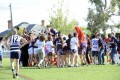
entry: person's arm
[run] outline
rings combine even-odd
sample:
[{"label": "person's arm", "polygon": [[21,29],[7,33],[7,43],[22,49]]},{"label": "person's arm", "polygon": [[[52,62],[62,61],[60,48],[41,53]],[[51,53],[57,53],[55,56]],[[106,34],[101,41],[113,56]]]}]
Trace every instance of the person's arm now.
[{"label": "person's arm", "polygon": [[102,47],[102,43],[100,39],[98,40],[99,50],[97,51],[100,51]]},{"label": "person's arm", "polygon": [[6,42],[6,46],[9,50],[10,48],[10,37],[9,37]]},{"label": "person's arm", "polygon": [[76,44],[77,42],[77,47],[81,46],[79,44],[79,39],[77,38]]},{"label": "person's arm", "polygon": [[52,41],[51,40],[51,44],[52,48],[55,48]]},{"label": "person's arm", "polygon": [[27,44],[29,42],[24,38],[22,36],[21,40],[23,44],[19,47],[21,48]]}]

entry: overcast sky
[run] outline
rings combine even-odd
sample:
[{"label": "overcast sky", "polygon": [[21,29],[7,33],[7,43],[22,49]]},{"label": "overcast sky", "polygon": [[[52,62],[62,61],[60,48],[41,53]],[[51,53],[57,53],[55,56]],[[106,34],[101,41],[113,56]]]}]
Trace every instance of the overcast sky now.
[{"label": "overcast sky", "polygon": [[[6,30],[8,28],[8,24],[7,22],[10,18],[10,12],[9,7],[10,3],[12,4],[13,20],[13,24],[14,26],[22,22],[27,22],[33,24],[31,23],[36,24],[40,24],[42,19],[44,19],[46,22],[46,24],[49,24],[49,16],[50,12],[49,12],[50,10],[53,6],[55,4],[59,1],[57,0],[0,0],[0,32]],[[65,5],[64,9],[68,9],[69,11],[69,20],[74,19],[76,19],[79,23],[79,25],[83,26],[87,26],[87,21],[86,23],[85,19],[87,16],[88,12],[88,8],[91,6],[89,2],[88,4],[88,0],[63,0],[65,1],[64,4]]]}]

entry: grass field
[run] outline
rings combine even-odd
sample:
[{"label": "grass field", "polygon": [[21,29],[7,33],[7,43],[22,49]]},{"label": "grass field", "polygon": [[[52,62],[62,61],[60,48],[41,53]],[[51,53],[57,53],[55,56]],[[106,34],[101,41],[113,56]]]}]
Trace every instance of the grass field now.
[{"label": "grass field", "polygon": [[[43,69],[39,69],[36,67],[31,68],[29,67],[21,67],[20,70],[19,74],[21,76],[17,79],[16,80],[120,80],[120,66],[116,65],[90,65],[88,66],[77,67],[71,68],[55,68]],[[3,59],[3,68],[0,68],[0,80],[14,80],[12,76],[10,67],[10,63],[9,59]]]}]

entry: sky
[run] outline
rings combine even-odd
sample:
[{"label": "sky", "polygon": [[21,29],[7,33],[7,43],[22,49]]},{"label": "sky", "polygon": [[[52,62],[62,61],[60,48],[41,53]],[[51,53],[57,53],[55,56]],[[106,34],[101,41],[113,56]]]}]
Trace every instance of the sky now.
[{"label": "sky", "polygon": [[[49,17],[51,8],[53,8],[53,5],[57,4],[58,0],[0,0],[0,32],[1,32],[7,29],[8,27],[8,22],[6,21],[10,20],[10,10],[9,6],[11,2],[12,6],[12,10],[13,18],[13,24],[14,26],[22,22],[27,22],[31,24],[41,24],[41,20],[45,20],[47,26],[49,23]],[[87,26],[87,21],[86,23],[85,19],[87,16],[88,12],[88,8],[91,7],[90,2],[89,4],[88,0],[64,0],[64,10],[67,10],[68,8],[69,12],[68,11],[69,16],[68,17],[69,21],[73,19],[77,20],[78,21],[80,26]],[[116,17],[115,19],[117,19]]]},{"label": "sky", "polygon": [[[8,24],[7,22],[10,18],[10,10],[9,6],[11,2],[12,6],[12,10],[13,20],[13,24],[14,26],[22,22],[27,22],[33,24],[31,23],[36,24],[41,24],[41,20],[44,19],[46,23],[46,25],[49,24],[49,19],[50,11],[54,4],[57,4],[58,0],[0,0],[0,32],[1,32],[7,29],[8,28]],[[87,18],[88,8],[88,0],[64,0],[64,4],[66,11],[68,8],[69,12],[68,11],[69,15],[68,19],[70,20],[75,19],[78,21],[81,26],[87,26],[87,24],[85,20],[86,16]]]}]

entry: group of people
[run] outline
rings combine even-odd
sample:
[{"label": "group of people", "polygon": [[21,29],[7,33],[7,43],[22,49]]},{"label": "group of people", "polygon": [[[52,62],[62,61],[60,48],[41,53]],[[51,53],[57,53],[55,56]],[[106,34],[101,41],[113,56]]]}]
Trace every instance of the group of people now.
[{"label": "group of people", "polygon": [[[105,56],[106,54],[107,58],[107,62],[113,64],[120,64],[120,60],[119,62],[120,56],[120,36],[117,38],[116,38],[114,33],[111,33],[109,36],[107,35],[103,38],[100,33],[93,34],[92,36],[86,35],[84,35],[84,40],[81,39],[83,38],[78,37],[79,32],[75,32],[72,34],[68,34],[68,36],[63,36],[63,34],[59,31],[55,30],[54,28],[50,28],[50,26],[47,26],[47,28],[43,30],[37,35],[32,31],[28,33],[25,31],[22,37],[17,34],[17,30],[15,29],[13,29],[13,34],[7,39],[6,44],[7,48],[11,49],[10,50],[10,54],[11,68],[13,76],[13,78],[19,77],[18,76],[19,69],[19,65],[20,63],[24,64],[26,61],[26,66],[32,67],[33,66],[37,66],[38,68],[55,66],[60,67],[67,67],[65,66],[72,67],[78,67],[79,65],[79,61],[82,66],[85,65],[93,64],[98,65],[104,65],[105,63],[104,55]],[[2,56],[1,47],[0,49],[0,67],[2,63]],[[15,74],[14,65],[14,59],[16,59],[16,72]],[[116,56],[118,52],[117,62],[116,60],[115,62],[115,54]],[[25,47],[26,46],[27,44],[27,47]],[[24,46],[25,48],[24,50]]]}]

